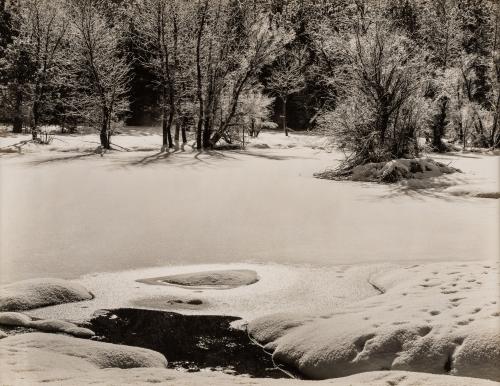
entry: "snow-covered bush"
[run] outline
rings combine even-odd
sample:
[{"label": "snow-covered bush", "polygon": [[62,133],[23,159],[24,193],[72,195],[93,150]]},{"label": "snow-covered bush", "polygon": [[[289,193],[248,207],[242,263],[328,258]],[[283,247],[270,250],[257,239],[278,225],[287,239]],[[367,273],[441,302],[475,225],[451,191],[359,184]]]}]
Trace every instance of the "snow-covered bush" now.
[{"label": "snow-covered bush", "polygon": [[339,147],[350,154],[340,168],[339,173],[350,172],[353,167],[370,162],[380,162],[403,157],[413,157],[418,155],[417,133],[422,127],[427,109],[421,95],[422,73],[422,64],[415,49],[411,47],[411,42],[405,37],[390,32],[382,25],[373,26],[364,34],[358,31],[351,38],[338,43],[330,54],[339,56],[344,64],[336,81],[340,90],[339,103],[335,110],[325,113],[319,121],[320,125],[329,129],[334,140]]}]

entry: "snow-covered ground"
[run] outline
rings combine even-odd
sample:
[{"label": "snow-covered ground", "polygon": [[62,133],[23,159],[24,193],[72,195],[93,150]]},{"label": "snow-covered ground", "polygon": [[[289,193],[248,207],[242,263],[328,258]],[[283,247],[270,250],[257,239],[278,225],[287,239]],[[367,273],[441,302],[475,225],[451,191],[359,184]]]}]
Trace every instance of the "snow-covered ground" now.
[{"label": "snow-covered ground", "polygon": [[[432,157],[464,172],[390,185],[319,180],[312,174],[336,166],[344,155],[329,149],[326,138],[293,134],[287,138],[281,133],[263,133],[243,151],[197,153],[190,148],[169,154],[159,153],[160,136],[155,132],[135,131],[113,137],[120,150],[101,156],[94,151],[98,144],[97,135],[59,136],[48,146],[26,143],[14,152],[5,149],[30,137],[6,135],[0,138],[0,282],[7,283],[37,277],[71,278],[94,294],[94,299],[30,310],[30,318],[84,320],[99,308],[138,307],[207,314],[228,314],[245,318],[254,337],[273,351],[276,360],[288,363],[314,379],[382,369],[427,371],[499,379],[494,363],[500,357],[498,335],[498,277],[496,261],[499,253],[498,200],[476,197],[480,193],[498,193],[499,156],[471,153],[446,154]],[[90,360],[60,359],[74,364],[46,372],[47,350],[27,338],[23,347],[13,351],[10,338],[0,339],[0,353],[5,353],[11,377],[47,383],[82,384],[90,380],[103,384],[173,382],[177,384],[246,384],[250,380],[215,374],[188,375],[163,369],[102,370]],[[224,289],[153,285],[135,280],[226,269],[255,271],[260,279],[253,284]],[[457,385],[482,384],[483,380],[392,371],[372,372],[337,380],[331,384]],[[21,368],[22,358],[33,358],[34,368]],[[257,381],[261,384],[282,384],[278,381]],[[68,354],[63,346],[56,356]]]},{"label": "snow-covered ground", "polygon": [[[217,152],[198,154],[190,150],[169,155],[159,154],[156,150],[108,153],[103,158],[92,151],[97,145],[97,136],[62,136],[47,146],[29,144],[25,154],[4,153],[0,161],[1,238],[0,255],[2,259],[0,283],[44,276],[69,278],[88,273],[167,265],[233,262],[264,262],[324,265],[383,262],[488,259],[498,255],[498,200],[474,198],[469,193],[498,191],[498,157],[489,155],[461,154],[435,157],[460,169],[465,173],[448,175],[431,180],[432,189],[411,189],[404,185],[379,185],[370,183],[325,181],[313,178],[313,173],[336,165],[343,154],[321,150],[327,145],[324,138],[292,134],[288,139],[281,133],[263,133],[243,152]],[[135,135],[115,136],[114,142],[126,148],[158,149],[161,142],[157,134]],[[26,136],[0,137],[0,148],[19,141]],[[267,143],[270,149],[260,149],[251,146]]]}]

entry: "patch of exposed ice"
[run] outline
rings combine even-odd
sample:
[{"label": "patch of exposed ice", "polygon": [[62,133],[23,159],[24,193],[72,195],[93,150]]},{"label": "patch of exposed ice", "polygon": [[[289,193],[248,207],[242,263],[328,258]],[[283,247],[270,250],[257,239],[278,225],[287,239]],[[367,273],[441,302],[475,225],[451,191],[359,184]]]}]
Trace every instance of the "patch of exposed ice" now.
[{"label": "patch of exposed ice", "polygon": [[[367,281],[368,277],[374,273],[395,265],[385,264],[329,267],[289,266],[274,264],[251,264],[236,263],[232,264],[214,264],[173,266],[109,273],[86,275],[76,281],[96,294],[94,299],[77,304],[65,304],[33,310],[30,315],[42,318],[53,318],[82,321],[88,319],[94,310],[103,309],[135,307],[192,313],[233,315],[248,319],[276,312],[306,312],[310,314],[316,314],[326,309],[336,309],[355,300],[360,300],[377,293]],[[187,277],[193,273],[223,270],[243,270],[256,271],[260,281],[248,286],[242,286],[223,291],[214,288],[202,289],[165,285],[150,285],[135,281],[144,277],[185,275]],[[201,301],[202,305],[186,307],[188,301],[193,299]]]}]

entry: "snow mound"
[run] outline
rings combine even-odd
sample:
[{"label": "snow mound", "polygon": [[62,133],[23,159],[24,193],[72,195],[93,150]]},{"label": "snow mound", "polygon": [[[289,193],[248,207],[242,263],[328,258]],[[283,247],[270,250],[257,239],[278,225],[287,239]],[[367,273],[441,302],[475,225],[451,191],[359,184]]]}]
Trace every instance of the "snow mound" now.
[{"label": "snow mound", "polygon": [[371,276],[370,282],[381,294],[351,304],[330,314],[308,320],[282,314],[260,318],[251,322],[248,327],[250,334],[268,349],[272,349],[275,361],[291,365],[311,379],[322,379],[346,376],[361,372],[385,370],[399,370],[447,374],[483,378],[500,381],[500,344],[497,265],[484,263],[450,264],[436,263],[395,269]]},{"label": "snow mound", "polygon": [[228,289],[244,286],[256,283],[260,279],[254,270],[241,269],[239,270],[231,270],[209,271],[181,274],[169,276],[145,279],[137,280],[147,284],[166,284],[189,287],[192,288],[205,288]]},{"label": "snow mound", "polygon": [[355,181],[378,182],[393,183],[405,179],[420,179],[440,176],[444,174],[449,174],[461,171],[457,169],[446,165],[440,162],[427,158],[419,158],[415,159],[398,159],[387,162],[371,163],[355,167],[352,171],[351,179]]},{"label": "snow mound", "polygon": [[51,305],[87,300],[92,299],[92,295],[87,289],[80,285],[72,282],[60,279],[49,278],[45,279],[34,279],[17,282],[1,286],[0,289],[0,311],[15,311],[26,310]]},{"label": "snow mound", "polygon": [[73,323],[65,321],[53,319],[48,319],[34,320],[29,316],[21,313],[13,312],[0,312],[0,325],[4,325],[29,328],[35,329],[48,332],[60,332],[83,338],[89,338],[95,335],[95,333],[88,329],[80,327]]},{"label": "snow mound", "polygon": [[[399,371],[369,372],[346,377],[322,381],[309,381],[286,379],[276,379],[236,377],[215,372],[186,373],[170,369],[148,368],[121,369],[111,368],[98,370],[90,368],[86,370],[83,364],[78,359],[61,355],[42,359],[34,349],[27,353],[17,349],[17,354],[11,354],[11,356],[27,364],[24,369],[14,368],[18,371],[7,371],[0,375],[0,381],[13,385],[31,385],[37,383],[53,385],[67,385],[72,386],[93,384],[105,386],[114,385],[140,385],[163,384],[182,386],[204,386],[208,385],[227,386],[233,385],[298,386],[330,385],[337,386],[419,386],[423,385],[444,386],[493,386],[498,384],[491,381],[467,378]],[[51,365],[55,366],[48,360],[56,360],[61,367],[50,370]],[[39,369],[34,367],[33,359],[41,365]],[[61,364],[66,365],[64,369]],[[75,366],[79,366],[77,371]],[[45,370],[40,369],[44,366]]]},{"label": "snow mound", "polygon": [[[124,369],[129,368],[146,367],[165,368],[168,362],[163,355],[157,352],[142,348],[99,342],[60,335],[39,333],[28,333],[26,334],[14,335],[0,340],[0,358],[3,363],[11,364],[13,372],[20,367],[29,367],[33,369],[23,371],[36,371],[36,369],[43,369],[48,371],[52,369],[81,370],[86,371],[91,369],[114,368]],[[24,356],[27,360],[18,360]]]}]

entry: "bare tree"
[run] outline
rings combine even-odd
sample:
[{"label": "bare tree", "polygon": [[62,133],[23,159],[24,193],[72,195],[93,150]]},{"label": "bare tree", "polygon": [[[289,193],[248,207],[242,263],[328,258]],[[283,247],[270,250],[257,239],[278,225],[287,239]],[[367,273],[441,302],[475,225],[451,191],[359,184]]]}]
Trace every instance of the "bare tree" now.
[{"label": "bare tree", "polygon": [[215,3],[200,0],[195,9],[197,24],[194,37],[196,76],[196,97],[198,104],[197,149],[211,148],[222,138],[227,138],[227,134],[240,110],[240,97],[248,90],[257,86],[257,76],[265,65],[271,63],[282,51],[291,38],[291,34],[284,29],[270,25],[269,19],[263,15],[251,15],[240,8],[251,4],[239,4],[236,9],[227,6],[223,0]]},{"label": "bare tree", "polygon": [[14,20],[17,32],[12,42],[7,48],[7,58],[10,69],[10,79],[13,79],[14,103],[15,116],[14,121],[14,131],[19,133],[22,123],[22,106],[29,106],[30,124],[33,140],[37,139],[41,115],[43,111],[47,109],[52,101],[46,97],[49,90],[56,84],[61,64],[64,58],[63,50],[64,40],[67,30],[67,25],[61,2],[57,0],[23,0],[17,5],[19,10],[15,14]]},{"label": "bare tree", "polygon": [[[179,122],[181,90],[180,83],[180,46],[181,33],[185,27],[184,11],[186,6],[185,2],[173,0],[143,0],[138,3],[134,12],[134,22],[142,52],[138,59],[157,76],[157,84],[161,91],[162,130],[163,134],[163,148],[174,148],[171,131],[174,118],[177,122],[175,135],[176,145],[178,147],[179,135]],[[186,140],[186,135],[183,131],[183,144]]]},{"label": "bare tree", "polygon": [[71,32],[70,67],[71,73],[69,79],[75,94],[70,103],[74,113],[94,125],[99,125],[101,148],[110,149],[110,138],[113,132],[112,123],[117,121],[128,109],[128,91],[129,67],[126,61],[122,56],[118,47],[119,41],[119,34],[116,27],[108,25],[103,15],[103,11],[100,7],[100,3],[94,0],[75,0],[70,4]]}]

